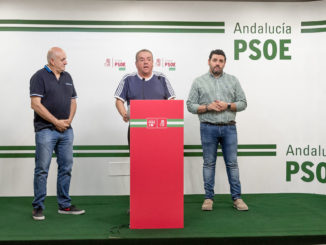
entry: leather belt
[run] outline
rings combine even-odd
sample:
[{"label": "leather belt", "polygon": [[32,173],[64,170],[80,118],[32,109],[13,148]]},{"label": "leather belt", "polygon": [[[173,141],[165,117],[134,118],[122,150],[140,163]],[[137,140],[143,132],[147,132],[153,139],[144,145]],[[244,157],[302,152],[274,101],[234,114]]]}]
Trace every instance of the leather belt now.
[{"label": "leather belt", "polygon": [[227,123],[216,123],[206,122],[202,122],[202,123],[215,126],[227,126],[234,125],[237,123],[235,121],[231,121]]}]

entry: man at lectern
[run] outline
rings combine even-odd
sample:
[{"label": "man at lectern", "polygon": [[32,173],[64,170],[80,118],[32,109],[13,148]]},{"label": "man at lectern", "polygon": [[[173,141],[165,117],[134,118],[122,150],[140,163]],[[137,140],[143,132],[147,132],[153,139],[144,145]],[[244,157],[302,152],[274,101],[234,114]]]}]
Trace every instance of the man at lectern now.
[{"label": "man at lectern", "polygon": [[60,47],[53,47],[48,51],[47,58],[48,64],[34,74],[30,81],[30,90],[31,106],[34,111],[34,121],[36,148],[35,155],[34,186],[33,215],[33,220],[45,220],[43,212],[45,208],[44,201],[46,197],[48,173],[53,153],[55,151],[58,165],[57,188],[58,214],[74,214],[76,215],[85,213],[85,210],[78,209],[73,205],[71,205],[71,199],[69,195],[69,191],[73,161],[73,140],[74,136],[71,124],[76,111],[76,100],[77,96],[72,79],[69,73],[65,72],[65,68],[67,61],[65,52]]},{"label": "man at lectern", "polygon": [[[136,53],[136,59],[135,63],[137,70],[137,72],[125,75],[120,82],[114,96],[116,99],[116,107],[122,118],[125,122],[129,122],[129,110],[130,100],[167,100],[175,98],[175,94],[173,89],[169,81],[166,76],[162,73],[153,71],[153,56],[151,51],[146,49],[142,49]],[[128,129],[128,144],[130,140],[130,133]],[[124,103],[127,102],[128,109],[126,109]]]},{"label": "man at lectern", "polygon": [[205,199],[202,206],[202,210],[208,211],[213,210],[215,175],[215,170],[218,145],[220,144],[222,149],[224,161],[225,161],[227,174],[230,186],[230,190],[234,208],[241,211],[245,211],[249,208],[241,198],[241,186],[239,178],[239,171],[237,159],[237,132],[235,119],[236,113],[245,110],[247,106],[246,96],[238,80],[235,76],[228,74],[223,71],[226,63],[226,56],[223,50],[212,50],[208,58],[209,71],[203,75],[195,79],[192,85],[187,102],[187,107],[188,111],[194,114],[198,114],[200,122],[200,130],[203,153],[203,172],[205,195]]}]

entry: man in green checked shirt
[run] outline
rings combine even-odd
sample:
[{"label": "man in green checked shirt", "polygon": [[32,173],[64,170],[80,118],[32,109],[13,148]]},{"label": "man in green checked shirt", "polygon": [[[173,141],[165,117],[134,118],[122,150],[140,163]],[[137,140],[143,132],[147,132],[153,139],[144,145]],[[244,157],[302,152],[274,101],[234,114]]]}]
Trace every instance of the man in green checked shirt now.
[{"label": "man in green checked shirt", "polygon": [[226,57],[224,51],[217,49],[210,52],[208,63],[209,67],[209,72],[195,79],[192,85],[187,102],[188,111],[194,114],[198,114],[200,122],[200,130],[204,161],[203,168],[203,172],[205,195],[205,199],[201,210],[209,211],[213,210],[214,189],[215,179],[215,170],[218,145],[221,144],[221,146],[226,167],[230,188],[234,208],[241,211],[247,211],[248,207],[241,198],[241,186],[239,178],[239,170],[237,160],[237,134],[235,122],[236,113],[245,110],[247,106],[246,97],[242,89],[238,80],[235,76],[223,72],[226,62]]}]

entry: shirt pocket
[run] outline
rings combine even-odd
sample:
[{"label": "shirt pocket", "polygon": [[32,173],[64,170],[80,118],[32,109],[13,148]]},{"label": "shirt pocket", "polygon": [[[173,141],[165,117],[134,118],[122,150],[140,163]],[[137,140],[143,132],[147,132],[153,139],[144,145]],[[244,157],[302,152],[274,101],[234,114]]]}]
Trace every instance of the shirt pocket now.
[{"label": "shirt pocket", "polygon": [[208,90],[209,89],[202,88],[197,89],[199,90],[199,96],[198,100],[199,104],[208,104],[212,102],[213,101],[213,97],[212,99],[210,93]]},{"label": "shirt pocket", "polygon": [[72,98],[73,96],[73,84],[68,82],[67,82],[63,85],[65,86],[64,91],[65,97],[68,98]]}]

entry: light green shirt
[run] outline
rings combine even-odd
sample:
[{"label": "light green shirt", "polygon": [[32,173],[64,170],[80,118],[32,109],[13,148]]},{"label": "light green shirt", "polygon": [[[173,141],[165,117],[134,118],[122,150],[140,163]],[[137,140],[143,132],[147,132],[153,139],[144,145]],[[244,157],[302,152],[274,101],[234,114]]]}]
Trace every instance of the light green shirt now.
[{"label": "light green shirt", "polygon": [[[216,100],[223,101],[229,103],[235,103],[237,112],[245,110],[247,106],[246,96],[238,80],[235,76],[224,73],[218,78],[216,78],[209,72],[195,79],[193,83],[188,97],[187,104],[187,108],[190,113],[197,114],[198,106],[205,104],[207,105],[211,103]],[[221,112],[209,111],[204,113],[198,114],[199,119],[201,122],[220,123],[227,123],[231,121],[235,121],[236,113],[230,110],[226,110]]]}]

